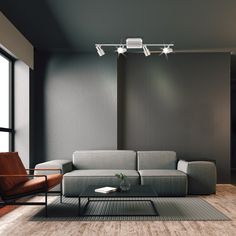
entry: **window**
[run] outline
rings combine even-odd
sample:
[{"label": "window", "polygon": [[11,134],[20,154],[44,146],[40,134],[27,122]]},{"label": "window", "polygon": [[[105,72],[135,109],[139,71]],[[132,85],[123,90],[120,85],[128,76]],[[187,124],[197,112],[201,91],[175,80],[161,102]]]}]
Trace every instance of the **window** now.
[{"label": "window", "polygon": [[14,147],[14,139],[13,118],[13,77],[12,79],[13,73],[13,61],[11,57],[7,54],[4,51],[0,50],[0,152],[2,152],[13,151]]}]

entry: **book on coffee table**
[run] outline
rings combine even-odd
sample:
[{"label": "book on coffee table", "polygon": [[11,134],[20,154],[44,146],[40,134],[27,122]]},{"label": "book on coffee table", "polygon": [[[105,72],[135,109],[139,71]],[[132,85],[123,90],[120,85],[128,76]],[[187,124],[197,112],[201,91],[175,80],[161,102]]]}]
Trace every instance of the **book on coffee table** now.
[{"label": "book on coffee table", "polygon": [[106,193],[104,194],[113,192],[117,191],[117,188],[113,187],[103,187],[101,188],[95,189],[95,192],[102,193]]}]

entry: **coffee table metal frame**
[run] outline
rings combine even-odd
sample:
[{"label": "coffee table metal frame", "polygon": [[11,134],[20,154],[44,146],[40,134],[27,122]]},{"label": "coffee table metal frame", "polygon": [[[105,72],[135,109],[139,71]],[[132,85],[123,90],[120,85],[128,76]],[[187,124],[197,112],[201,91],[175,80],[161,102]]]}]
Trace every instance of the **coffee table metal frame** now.
[{"label": "coffee table metal frame", "polygon": [[[90,202],[95,202],[99,201],[106,202],[124,201],[129,202],[134,201],[138,202],[139,201],[144,201],[149,202],[155,214],[136,214],[138,215],[130,214],[103,214],[102,216],[115,216],[113,217],[120,216],[159,216],[158,212],[155,205],[152,200],[153,199],[148,199],[149,198],[157,198],[158,196],[154,190],[149,186],[132,186],[130,190],[127,192],[115,192],[106,194],[100,193],[93,191],[97,188],[101,187],[103,186],[89,186],[86,190],[81,193],[78,198],[78,214],[81,216],[91,216],[95,217],[97,216],[101,216],[101,215],[90,214],[86,214],[86,211],[88,206]],[[146,191],[145,194],[142,194],[142,191],[140,195],[134,194],[132,194],[132,188],[142,190],[143,189],[142,188],[150,193],[149,195]],[[81,199],[83,198],[87,198],[87,202],[82,210],[81,203]],[[92,188],[93,192],[90,192]],[[146,200],[142,198],[147,198]],[[136,198],[134,199],[131,198]]]}]

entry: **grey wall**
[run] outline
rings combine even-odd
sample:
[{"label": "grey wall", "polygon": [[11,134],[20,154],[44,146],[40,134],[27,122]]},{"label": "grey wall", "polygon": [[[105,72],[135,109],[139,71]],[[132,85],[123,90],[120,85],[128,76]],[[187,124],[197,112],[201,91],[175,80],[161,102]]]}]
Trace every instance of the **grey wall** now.
[{"label": "grey wall", "polygon": [[50,54],[42,53],[38,52],[35,62],[36,70],[33,83],[31,84],[33,101],[31,107],[33,112],[31,119],[34,122],[31,135],[34,137],[32,154],[34,158],[33,164],[47,160],[58,159],[62,158],[66,159],[70,159],[74,150],[89,149],[117,149],[117,74],[116,72],[117,60],[115,55],[100,58],[97,54],[56,53]]},{"label": "grey wall", "polygon": [[14,64],[14,110],[15,142],[15,151],[18,151],[23,162],[25,167],[29,168],[30,146],[29,140],[30,130],[30,122],[29,99],[29,94],[30,96],[29,87],[29,68],[23,61],[17,60]]},{"label": "grey wall", "polygon": [[219,182],[229,182],[230,168],[230,71],[230,54],[214,53],[210,54],[171,54],[166,61],[164,56],[161,57],[153,55],[147,58],[142,55],[132,54],[120,59],[119,63],[120,67],[119,78],[119,120],[119,148],[123,149],[142,150],[173,150],[177,152],[178,158],[190,160],[195,160],[208,159],[216,160],[218,173],[218,178]]},{"label": "grey wall", "polygon": [[208,159],[216,161],[218,172],[218,182],[229,182],[230,168],[230,78],[230,56],[224,53],[196,54],[172,54],[168,58],[156,56],[145,57],[141,54],[130,54],[125,57],[120,56],[118,62],[115,54],[99,57],[95,54],[53,53],[36,52],[34,77],[31,81],[31,147],[32,167],[36,163],[59,158],[71,159],[72,151],[80,149],[116,149],[149,150],[176,150],[179,159],[196,160]]}]

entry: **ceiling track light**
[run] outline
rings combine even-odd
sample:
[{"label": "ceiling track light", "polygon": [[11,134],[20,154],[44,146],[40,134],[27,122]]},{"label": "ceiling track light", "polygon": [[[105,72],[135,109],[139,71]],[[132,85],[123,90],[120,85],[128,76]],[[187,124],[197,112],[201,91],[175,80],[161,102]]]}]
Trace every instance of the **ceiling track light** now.
[{"label": "ceiling track light", "polygon": [[119,46],[116,51],[118,54],[123,54],[128,50],[123,46]]},{"label": "ceiling track light", "polygon": [[173,48],[170,48],[169,44],[167,47],[166,45],[163,49],[162,47],[162,54],[165,54],[166,55],[173,52]]},{"label": "ceiling track light", "polygon": [[144,54],[146,57],[151,55],[150,51],[149,50],[146,45],[143,45],[143,50]]},{"label": "ceiling track light", "polygon": [[95,45],[97,50],[98,55],[101,56],[105,55],[105,53],[103,49],[102,50],[101,45]]},{"label": "ceiling track light", "polygon": [[173,52],[173,48],[174,44],[143,44],[143,40],[140,38],[129,38],[127,39],[126,40],[126,44],[95,44],[95,46],[97,50],[98,55],[101,56],[105,55],[105,53],[102,47],[115,47],[117,48],[116,53],[117,51],[118,55],[123,54],[127,52],[127,49],[142,49],[145,56],[149,56],[151,55],[151,51],[148,49],[151,47],[159,47],[161,50],[161,54],[165,54],[166,55]]}]

